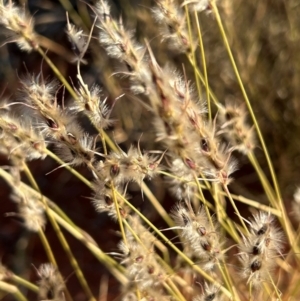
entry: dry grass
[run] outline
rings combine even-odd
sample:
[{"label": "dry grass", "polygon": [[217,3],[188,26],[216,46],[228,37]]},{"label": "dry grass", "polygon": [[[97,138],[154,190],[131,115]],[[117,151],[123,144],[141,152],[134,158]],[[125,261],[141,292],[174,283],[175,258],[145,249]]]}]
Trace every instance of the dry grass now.
[{"label": "dry grass", "polygon": [[[3,91],[0,115],[2,165],[0,175],[9,186],[13,207],[5,201],[6,216],[3,237],[10,231],[17,234],[10,239],[15,255],[7,257],[8,247],[3,246],[4,257],[0,271],[1,296],[8,299],[12,296],[18,300],[89,300],[179,300],[207,301],[226,300],[299,300],[299,193],[292,198],[298,184],[298,144],[299,34],[297,1],[204,1],[177,1],[173,0],[143,1],[137,5],[131,1],[100,1],[88,4],[78,0],[73,10],[71,2],[60,0],[61,4],[46,2],[35,8],[30,1],[22,6],[8,1],[0,1],[0,21],[3,40],[0,57],[4,61],[9,54],[11,64],[2,64]],[[3,198],[9,195],[8,189],[4,187]],[[28,243],[33,251],[25,249]]]}]

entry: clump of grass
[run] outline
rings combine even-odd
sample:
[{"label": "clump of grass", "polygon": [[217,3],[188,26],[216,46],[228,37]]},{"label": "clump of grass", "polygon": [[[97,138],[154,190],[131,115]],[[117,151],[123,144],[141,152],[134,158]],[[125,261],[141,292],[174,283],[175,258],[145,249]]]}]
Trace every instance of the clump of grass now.
[{"label": "clump of grass", "polygon": [[[7,35],[6,43],[15,42],[24,51],[37,52],[54,73],[53,78],[28,72],[26,76],[20,76],[17,98],[3,104],[0,110],[1,152],[9,161],[9,165],[0,169],[0,174],[11,187],[18,211],[6,215],[20,218],[27,231],[37,233],[49,260],[36,269],[39,280],[35,286],[33,279],[20,277],[1,265],[0,270],[0,288],[20,300],[30,300],[18,287],[25,287],[37,295],[38,300],[77,300],[68,284],[67,275],[61,275],[55,248],[47,238],[46,223],[50,222],[74,271],[86,300],[97,300],[82,261],[76,257],[61,227],[79,240],[107,269],[119,283],[118,300],[187,300],[201,301],[224,300],[289,300],[299,298],[299,238],[283,201],[274,169],[264,138],[244,85],[217,3],[213,1],[158,1],[147,12],[147,17],[152,20],[154,33],[161,38],[159,45],[146,34],[138,40],[136,33],[127,26],[128,21],[113,12],[110,1],[100,0],[94,5],[83,4],[84,10],[71,10],[69,1],[62,1],[67,8],[65,34],[70,48],[74,55],[69,61],[76,66],[74,79],[70,81],[45,51],[45,41],[36,33],[32,16],[22,8],[11,2],[0,1],[0,22]],[[51,173],[65,167],[91,190],[87,197],[98,212],[109,216],[120,228],[116,233],[119,243],[116,249],[104,251],[92,237],[97,233],[87,233],[71,220],[63,210],[44,195],[28,165],[29,161],[38,160],[41,165],[48,155],[59,164]],[[202,24],[207,21],[220,31],[220,38],[228,55],[227,61],[236,79],[236,88],[243,96],[239,102],[219,101],[213,91],[214,82],[209,77],[210,70],[207,58],[211,45],[205,42]],[[248,159],[264,192],[264,197],[250,199],[232,192],[231,184],[243,182],[235,173],[241,161]],[[166,225],[158,227],[147,212],[140,210],[132,198],[137,190],[142,201],[149,201]],[[105,55],[103,88],[84,68],[99,62],[99,52]],[[173,209],[169,210],[154,191],[148,188],[153,183],[153,187],[172,194]],[[161,54],[160,46],[177,55],[182,60],[177,68]],[[109,300],[108,294],[114,290],[102,276],[100,300]],[[272,181],[268,179],[256,156],[261,151],[264,155]],[[299,212],[297,192],[295,196],[294,213]],[[115,100],[110,98],[122,86],[123,90]],[[249,210],[253,217],[248,219]]]}]

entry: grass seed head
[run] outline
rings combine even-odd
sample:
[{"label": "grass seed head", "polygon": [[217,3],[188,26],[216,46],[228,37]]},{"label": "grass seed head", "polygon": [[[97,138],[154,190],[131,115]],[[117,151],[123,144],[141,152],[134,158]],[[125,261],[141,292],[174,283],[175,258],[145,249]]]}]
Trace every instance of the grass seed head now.
[{"label": "grass seed head", "polygon": [[39,289],[38,295],[39,301],[65,301],[64,291],[65,285],[63,280],[59,272],[56,267],[51,264],[47,263],[46,264],[42,264],[37,271],[38,275],[40,279],[38,283]]}]

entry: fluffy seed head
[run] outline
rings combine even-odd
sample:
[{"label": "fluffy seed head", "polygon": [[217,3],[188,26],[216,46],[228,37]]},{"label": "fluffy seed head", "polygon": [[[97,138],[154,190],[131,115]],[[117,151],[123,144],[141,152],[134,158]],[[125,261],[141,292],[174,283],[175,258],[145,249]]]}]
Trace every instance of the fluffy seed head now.
[{"label": "fluffy seed head", "polygon": [[218,232],[218,227],[213,220],[211,224],[202,206],[196,214],[189,205],[186,209],[180,202],[173,210],[171,214],[177,227],[174,227],[182,230],[180,234],[184,241],[186,246],[194,253],[193,256],[197,259],[197,263],[201,265],[205,270],[211,270],[220,258],[221,258],[222,254],[220,239]]},{"label": "fluffy seed head", "polygon": [[260,287],[263,281],[268,281],[270,273],[274,268],[276,263],[275,258],[280,255],[283,248],[283,234],[274,224],[274,217],[264,211],[253,215],[253,219],[249,221],[250,228],[250,232],[247,236],[243,236],[243,242],[239,247],[240,251],[239,258],[242,264],[242,276],[247,279],[247,283],[252,283],[253,287]]},{"label": "fluffy seed head", "polygon": [[59,272],[56,267],[55,268],[52,264],[46,263],[48,264],[42,264],[37,271],[40,278],[40,281],[38,282],[39,290],[38,295],[39,301],[65,301],[64,290],[64,286],[65,288],[64,282]]},{"label": "fluffy seed head", "polygon": [[6,28],[8,37],[8,42],[16,42],[21,49],[29,52],[37,48],[38,48],[38,44],[36,40],[33,23],[32,19],[28,17],[24,10],[16,6],[9,0],[5,5],[3,0],[0,3],[0,25],[2,25]]},{"label": "fluffy seed head", "polygon": [[193,301],[216,301],[220,300],[218,296],[219,288],[214,285],[211,285],[205,282],[204,285],[203,291],[201,295],[193,299]]}]

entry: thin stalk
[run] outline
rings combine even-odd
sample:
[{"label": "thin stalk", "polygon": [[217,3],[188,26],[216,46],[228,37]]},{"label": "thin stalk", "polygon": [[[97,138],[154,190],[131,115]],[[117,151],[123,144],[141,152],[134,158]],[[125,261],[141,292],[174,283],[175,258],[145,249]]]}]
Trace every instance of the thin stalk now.
[{"label": "thin stalk", "polygon": [[279,207],[282,212],[283,221],[285,230],[286,230],[290,245],[293,246],[293,242],[295,237],[295,235],[289,222],[287,216],[283,203],[277,179],[271,159],[262,134],[251,104],[245,89],[242,81],[229,44],[218,9],[214,0],[211,3],[216,19],[218,25],[227,51],[233,68],[241,90],[250,114],[257,132],[262,148],[266,158],[275,190],[278,203],[279,201]]},{"label": "thin stalk", "polygon": [[22,286],[36,293],[39,291],[39,287],[30,282],[14,274],[10,274],[8,278],[10,280],[17,284]]},{"label": "thin stalk", "polygon": [[[50,211],[49,210],[47,202],[44,199],[43,195],[41,195],[41,199],[45,206],[45,210],[49,219],[50,222],[57,236],[60,241],[63,248],[66,253],[68,258],[81,285],[86,294],[91,301],[96,301],[96,300],[91,291],[79,265],[71,250],[71,249],[60,228],[56,221],[52,216]],[[31,183],[35,190],[41,193],[41,192],[30,170],[27,165],[27,164],[24,163],[24,170]]]},{"label": "thin stalk", "polygon": [[65,78],[47,55],[40,46],[39,48],[38,46],[37,50],[49,66],[52,70],[56,76],[66,88],[69,92],[71,96],[75,99],[79,98],[78,97],[76,93],[72,87],[70,85]]},{"label": "thin stalk", "polygon": [[[167,177],[175,179],[181,182],[184,182],[184,180],[181,180],[183,179],[179,177],[164,171],[158,171],[159,174],[167,176]],[[199,183],[200,187],[203,189],[204,189],[207,187]],[[198,184],[194,183],[194,181],[189,182],[190,185],[196,185]]]},{"label": "thin stalk", "polygon": [[173,221],[167,213],[163,207],[156,198],[148,187],[143,181],[140,186],[143,192],[147,197],[150,201],[153,206],[159,214],[169,227],[173,227],[174,226],[174,222]]},{"label": "thin stalk", "polygon": [[[233,289],[233,285],[230,277],[229,276],[228,272],[229,271],[225,270],[225,273],[221,266],[220,262],[218,260],[218,267],[226,284],[226,286],[230,291],[233,297],[233,301],[234,300],[239,300],[239,298],[237,299],[235,293],[235,291]],[[223,263],[226,268],[226,266],[223,260],[222,264]]]},{"label": "thin stalk", "polygon": [[193,37],[191,25],[190,17],[187,4],[186,6],[185,4],[185,12],[187,23],[189,37],[190,43],[190,54],[187,54],[193,63],[195,77],[196,84],[197,90],[199,97],[201,97],[201,87],[197,73],[196,69],[194,66],[197,66],[196,58],[195,56],[195,52],[193,48]]},{"label": "thin stalk", "polygon": [[[58,268],[58,266],[55,258],[49,243],[47,238],[44,233],[42,229],[40,228],[38,232],[38,235],[40,239],[45,251],[49,261],[50,262],[57,268]],[[65,291],[67,298],[67,300],[71,300],[72,301],[73,299],[66,285],[65,286]]]},{"label": "thin stalk", "polygon": [[88,30],[88,28],[80,16],[74,8],[71,2],[67,0],[59,0],[59,1],[63,7],[68,13],[73,22],[79,27],[80,27],[85,31],[87,32]]},{"label": "thin stalk", "polygon": [[[205,78],[199,69],[197,65],[195,65],[193,61],[189,55],[187,55],[187,57],[191,65],[194,69],[198,78],[199,78],[204,86],[205,86],[206,82],[205,83]],[[208,84],[208,89],[210,97],[213,101],[216,106],[219,107],[219,102],[217,98]]]},{"label": "thin stalk", "polygon": [[28,301],[28,300],[20,291],[16,286],[12,285],[0,280],[0,292],[1,290],[3,291],[13,295],[14,296],[16,300],[21,301]]},{"label": "thin stalk", "polygon": [[[200,22],[198,17],[198,13],[195,11],[194,13],[196,22],[198,35],[199,39],[200,48],[201,52],[201,57],[203,66],[203,70],[205,82],[206,95],[207,99],[208,118],[208,119],[211,124],[212,118],[211,106],[209,89],[208,80],[207,68],[206,64],[205,53],[202,36],[201,27]],[[196,74],[197,76],[197,71]]]},{"label": "thin stalk", "polygon": [[[50,262],[58,269],[58,266],[55,258],[49,243],[47,238],[44,233],[42,229],[40,228],[38,232],[39,237],[44,248],[47,256]],[[73,299],[66,285],[65,286],[65,292],[67,299],[72,301]]]},{"label": "thin stalk", "polygon": [[281,295],[278,290],[277,286],[276,286],[270,273],[269,272],[268,270],[268,275],[270,279],[272,285],[274,289],[277,296],[277,299],[276,300],[280,301],[282,300]]},{"label": "thin stalk", "polygon": [[105,140],[108,145],[114,152],[118,152],[119,151],[115,144],[107,134],[104,130],[103,133],[103,135],[105,139]]},{"label": "thin stalk", "polygon": [[[244,197],[231,194],[232,198],[235,200],[244,204],[246,204],[252,207],[260,210],[265,211],[280,218],[282,215],[280,211],[275,208],[259,203],[256,201],[251,200]],[[224,193],[220,192],[218,193],[222,194]],[[224,195],[226,195],[225,192]]]},{"label": "thin stalk", "polygon": [[74,227],[77,227],[72,221],[61,208],[58,207],[54,202],[50,201],[48,202],[48,206],[52,209],[59,215],[68,222],[68,223]]},{"label": "thin stalk", "polygon": [[168,279],[167,281],[170,287],[175,293],[179,300],[186,301],[186,299],[182,294],[175,284],[173,283],[171,279]]},{"label": "thin stalk", "polygon": [[42,229],[40,228],[38,232],[38,235],[40,239],[45,251],[49,261],[50,262],[56,267],[58,267],[56,260],[52,251],[49,243],[48,240],[45,235]]},{"label": "thin stalk", "polygon": [[[240,242],[240,238],[234,225],[231,220],[232,219],[229,219],[225,211],[224,206],[220,203],[219,194],[219,190],[217,185],[215,185],[214,188],[212,195],[216,204],[216,211],[218,215],[219,221],[222,226],[230,235],[236,242]],[[226,224],[227,222],[227,226]]]},{"label": "thin stalk", "polygon": [[205,205],[206,201],[202,190],[200,186],[200,184],[195,174],[195,182],[197,186],[199,192],[203,203],[205,208],[206,214],[209,220],[210,224],[212,228],[213,230],[214,228],[214,227],[210,212],[208,208],[209,207]]},{"label": "thin stalk", "polygon": [[69,245],[55,219],[52,218],[53,222],[53,226],[63,247],[63,248],[66,253],[71,264],[78,279],[78,280],[82,287],[85,293],[88,297],[90,301],[96,301],[96,298],[94,297],[92,292],[90,288],[76,259]]},{"label": "thin stalk", "polygon": [[[108,154],[107,150],[106,141],[104,134],[107,134],[103,131],[102,127],[101,129],[98,129],[99,134],[102,142],[102,144],[104,155],[107,155]],[[110,138],[109,141],[111,141]]]},{"label": "thin stalk", "polygon": [[126,245],[127,245],[127,240],[125,232],[123,223],[123,219],[121,215],[119,206],[118,201],[116,195],[116,191],[114,187],[112,180],[111,183],[112,194],[115,206],[115,211],[116,209],[119,224],[123,240]]},{"label": "thin stalk", "polygon": [[176,293],[170,286],[170,285],[167,284],[169,283],[164,282],[163,285],[166,290],[173,298],[171,299],[181,301],[185,301],[185,299],[181,299]]},{"label": "thin stalk", "polygon": [[274,195],[273,190],[269,183],[268,179],[267,179],[265,174],[259,164],[253,152],[249,152],[248,154],[248,158],[255,170],[259,178],[267,196],[270,202],[274,208],[278,207],[276,201],[276,199]]},{"label": "thin stalk", "polygon": [[124,269],[124,268],[117,263],[114,259],[104,253],[98,246],[93,243],[89,242],[83,234],[75,228],[74,228],[68,224],[68,223],[55,213],[53,212],[54,216],[59,224],[63,227],[69,232],[76,238],[82,242],[95,256],[99,261],[103,263],[114,276],[122,285],[126,285],[127,281],[128,282],[127,278],[123,275]]},{"label": "thin stalk", "polygon": [[[66,230],[77,239],[82,242],[101,263],[103,263],[114,276],[122,285],[126,285],[128,281],[124,275],[124,268],[120,265],[112,258],[104,253],[97,245],[93,240],[87,239],[86,235],[82,234],[85,233],[80,228],[76,227],[69,223],[50,208],[48,209],[51,210],[51,213],[58,223]],[[0,176],[12,186],[14,185],[14,181],[11,175],[0,167]],[[29,193],[38,197],[40,194],[36,191],[24,183],[22,181],[20,184],[23,190],[31,192]],[[45,200],[49,203],[50,201],[45,196]]]},{"label": "thin stalk", "polygon": [[249,301],[252,301],[253,300],[252,295],[252,280],[249,285]]},{"label": "thin stalk", "polygon": [[223,189],[224,189],[230,202],[234,209],[236,213],[237,214],[240,221],[247,234],[250,234],[248,229],[235,203],[232,198],[227,186],[228,185],[223,185]]},{"label": "thin stalk", "polygon": [[[217,207],[215,208],[214,209],[213,205],[208,202],[204,199],[203,195],[200,194],[195,196],[199,197],[198,198],[203,200],[205,206],[219,214],[219,212],[222,212],[223,217],[225,217],[228,224],[228,226],[223,222],[219,220],[219,221],[222,226],[232,237],[236,242],[240,242],[240,239],[234,226],[231,220],[227,218],[226,214],[222,205],[220,204],[219,203],[217,195],[214,193],[211,194],[214,199]],[[206,189],[210,190],[205,186],[203,185],[198,181],[194,181],[189,184],[193,186],[198,186],[198,190],[201,189]],[[173,178],[179,181],[182,179],[178,177],[163,171],[160,171],[159,173],[168,177]],[[205,181],[204,181],[207,185],[209,183]],[[221,193],[223,192],[219,192],[217,193]],[[228,195],[226,194],[224,193],[224,195]]]},{"label": "thin stalk", "polygon": [[52,152],[50,150],[46,149],[45,151],[47,155],[63,166],[68,170],[76,177],[90,188],[92,188],[92,183],[89,181],[83,176],[73,168],[71,166],[67,165],[66,166],[64,161],[63,161],[56,155]]}]

